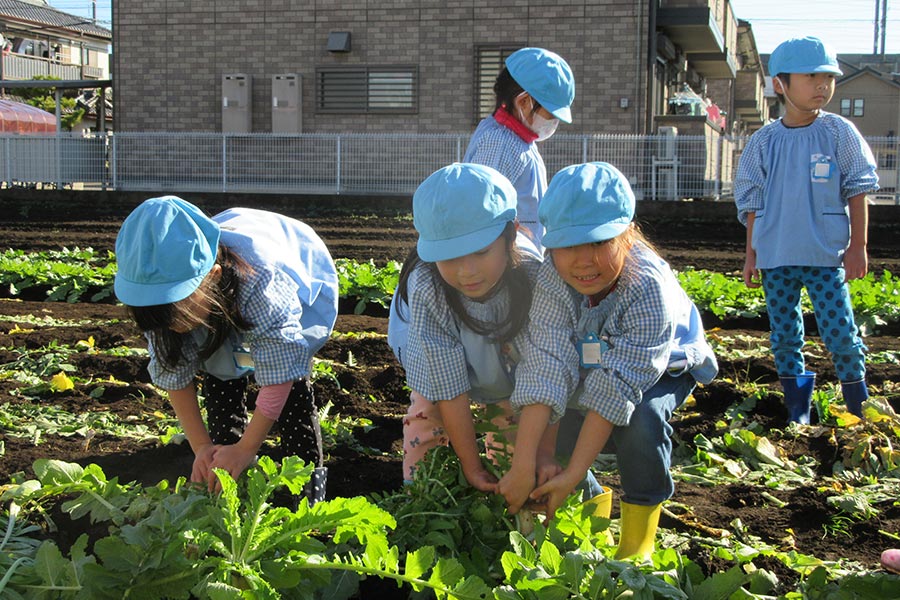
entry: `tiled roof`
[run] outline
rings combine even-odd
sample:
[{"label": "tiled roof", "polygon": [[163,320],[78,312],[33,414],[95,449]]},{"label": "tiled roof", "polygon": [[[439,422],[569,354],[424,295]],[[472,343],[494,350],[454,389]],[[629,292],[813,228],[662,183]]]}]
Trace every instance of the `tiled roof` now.
[{"label": "tiled roof", "polygon": [[16,0],[0,0],[0,18],[6,17],[50,26],[103,38],[112,39],[112,31],[94,24],[87,18],[63,12],[47,6],[42,6]]}]

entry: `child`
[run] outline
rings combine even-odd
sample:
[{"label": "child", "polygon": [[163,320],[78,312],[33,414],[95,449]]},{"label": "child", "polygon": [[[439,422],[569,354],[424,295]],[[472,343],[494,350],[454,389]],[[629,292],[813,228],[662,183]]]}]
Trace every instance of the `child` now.
[{"label": "child", "polygon": [[546,168],[535,142],[544,141],[554,133],[560,121],[571,123],[571,107],[575,94],[574,76],[569,66],[563,58],[552,52],[539,48],[523,48],[510,55],[495,83],[496,107],[493,115],[481,121],[471,139],[463,160],[493,167],[510,180],[517,192],[519,223],[528,229],[539,249],[542,231],[537,219],[538,205],[547,187]]},{"label": "child", "polygon": [[846,281],[867,275],[867,193],[878,189],[875,160],[865,141],[850,121],[822,110],[833,96],[836,75],[841,75],[835,54],[817,38],[808,37],[785,40],[771,55],[768,65],[774,88],[785,103],[785,116],[754,133],[741,156],[735,183],[735,200],[739,219],[747,228],[746,259],[742,274],[747,287],[764,289],[771,330],[770,339],[790,421],[808,424],[815,374],[806,370],[803,354],[804,332],[799,293],[804,286],[812,302],[821,338],[831,354],[849,412],[862,417],[861,403],[869,397],[865,381],[865,347],[857,332]]},{"label": "child", "polygon": [[[270,429],[278,420],[284,454],[296,455],[315,466],[314,477],[304,494],[313,502],[324,499],[326,472],[323,462],[321,434],[309,379],[312,357],[328,340],[336,319],[338,294],[336,269],[324,243],[308,225],[283,216],[254,209],[234,208],[210,218],[194,205],[172,196],[146,200],[131,213],[120,229],[116,243],[118,266],[114,290],[148,340],[150,357],[149,370],[153,382],[166,390],[195,456],[190,481],[206,482],[211,492],[221,489],[212,468],[223,468],[236,478],[253,462]],[[252,418],[247,421],[246,392],[251,379],[260,387]],[[199,371],[207,415],[208,430],[202,421],[194,377]]]},{"label": "child", "polygon": [[[708,383],[718,373],[713,351],[706,342],[698,310],[685,294],[666,262],[651,247],[633,222],[635,197],[625,177],[609,164],[597,162],[568,166],[553,177],[539,211],[549,258],[541,267],[535,287],[529,325],[512,404],[521,411],[519,434],[511,469],[498,484],[513,512],[528,498],[544,503],[550,517],[582,479],[610,437],[614,440],[622,488],[620,539],[616,557],[648,557],[653,550],[661,503],[672,495],[675,486],[669,472],[672,428],[667,421],[698,383]],[[567,399],[578,389],[577,402],[586,412],[567,466],[556,476],[534,488],[535,443],[550,420],[557,421],[565,412]]]},{"label": "child", "polygon": [[476,443],[471,403],[493,404],[501,408],[497,423],[511,436],[512,413],[508,400],[513,388],[519,332],[527,321],[531,295],[531,279],[541,259],[530,242],[517,235],[515,190],[507,179],[490,167],[460,163],[437,170],[418,187],[413,198],[413,218],[419,238],[404,265],[391,309],[388,340],[405,369],[411,393],[411,405],[403,422],[404,438],[403,480],[412,481],[415,467],[431,447],[449,442],[458,456],[468,483],[481,491],[494,492],[497,479],[483,467]]}]

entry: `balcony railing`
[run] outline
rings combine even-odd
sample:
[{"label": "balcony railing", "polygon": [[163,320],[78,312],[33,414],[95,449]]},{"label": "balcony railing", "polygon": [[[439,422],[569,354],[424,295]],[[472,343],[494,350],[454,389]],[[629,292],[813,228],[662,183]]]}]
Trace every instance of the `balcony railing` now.
[{"label": "balcony railing", "polygon": [[101,68],[62,63],[43,58],[11,53],[4,56],[2,60],[2,79],[11,80],[29,80],[39,76],[50,76],[65,80],[96,79],[102,78],[103,72]]}]

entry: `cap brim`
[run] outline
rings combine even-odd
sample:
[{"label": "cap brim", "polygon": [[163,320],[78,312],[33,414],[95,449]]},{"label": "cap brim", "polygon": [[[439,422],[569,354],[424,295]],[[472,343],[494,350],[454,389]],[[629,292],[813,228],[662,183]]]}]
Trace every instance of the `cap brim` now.
[{"label": "cap brim", "polygon": [[815,68],[812,72],[817,73],[832,73],[836,75],[843,75],[843,72],[838,68],[829,65],[820,66]]},{"label": "cap brim", "polygon": [[565,123],[570,124],[572,121],[571,111],[569,106],[565,106],[556,108],[552,110],[546,106],[542,104],[542,108],[543,107],[550,112],[553,116],[557,118],[561,121]]},{"label": "cap brim", "polygon": [[624,232],[628,227],[630,223],[607,223],[599,226],[583,225],[576,225],[545,232],[542,241],[542,245],[547,248],[558,248],[569,247],[608,240],[613,238]]},{"label": "cap brim", "polygon": [[208,273],[204,274],[182,282],[161,284],[142,284],[128,281],[120,277],[114,278],[114,290],[118,300],[127,306],[134,306],[138,307],[162,305],[177,302],[191,295],[199,286]]},{"label": "cap brim", "polygon": [[461,236],[440,240],[424,240],[420,237],[417,243],[417,251],[421,259],[427,262],[434,262],[455,259],[484,249],[496,240],[506,227],[507,221]]}]

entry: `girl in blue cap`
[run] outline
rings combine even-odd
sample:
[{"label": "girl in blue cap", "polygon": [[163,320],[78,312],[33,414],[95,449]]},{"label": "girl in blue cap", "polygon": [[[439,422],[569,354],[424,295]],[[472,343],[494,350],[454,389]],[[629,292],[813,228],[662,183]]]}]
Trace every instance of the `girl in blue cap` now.
[{"label": "girl in blue cap", "polygon": [[866,276],[867,270],[867,194],[878,189],[875,161],[870,149],[851,121],[822,110],[833,97],[836,76],[841,74],[834,52],[815,37],[789,39],[778,46],[767,62],[775,90],[785,104],[785,116],[753,134],[740,158],[735,184],[735,200],[739,219],[747,228],[746,257],[742,275],[748,288],[763,287],[771,329],[770,341],[790,421],[809,424],[815,373],[806,370],[803,355],[804,329],[800,305],[801,289],[805,286],[813,305],[820,336],[830,352],[849,412],[862,417],[861,404],[868,396],[865,380],[865,347],[857,331],[846,281]]},{"label": "girl in blue cap", "polygon": [[491,166],[510,180],[517,191],[519,223],[529,230],[539,249],[543,231],[538,221],[538,205],[547,187],[546,169],[536,143],[547,139],[554,133],[560,121],[571,124],[571,105],[575,96],[574,74],[564,59],[553,52],[539,48],[523,48],[510,55],[494,85],[496,107],[493,115],[482,120],[472,136],[463,161]]},{"label": "girl in blue cap", "polygon": [[[338,294],[336,269],[326,246],[308,225],[275,213],[236,207],[210,218],[190,202],[171,196],[147,200],[136,208],[123,223],[116,241],[117,271],[114,290],[148,340],[150,358],[149,371],[154,384],[169,391],[170,400],[195,456],[190,480],[207,483],[211,492],[220,489],[212,468],[224,468],[236,479],[253,461],[272,426],[278,421],[283,453],[297,456],[317,468],[305,493],[312,503],[324,498],[326,473],[323,463],[321,434],[309,378],[312,358],[329,337],[336,319]],[[248,422],[246,398],[251,381],[259,388],[252,417]],[[207,415],[208,429],[202,419],[194,380],[198,372]]]},{"label": "girl in blue cap", "polygon": [[451,444],[471,485],[482,491],[495,492],[496,478],[484,468],[477,447],[471,402],[495,405],[501,410],[495,422],[511,438],[513,421],[508,399],[512,392],[520,333],[528,317],[532,283],[540,258],[534,246],[516,232],[516,193],[509,181],[493,168],[478,165],[457,163],[437,170],[418,187],[413,198],[414,224],[420,238],[405,262],[391,308],[388,340],[405,369],[412,402],[403,422],[404,439],[403,480],[412,481],[415,467],[429,449],[441,444]]},{"label": "girl in blue cap", "polygon": [[[566,167],[554,176],[539,209],[548,256],[540,269],[534,291],[529,325],[511,404],[521,412],[515,452],[510,470],[498,484],[513,513],[528,499],[546,504],[547,514],[552,515],[583,478],[610,437],[614,442],[623,491],[618,557],[649,556],[653,548],[661,503],[672,495],[675,486],[669,472],[671,448],[669,417],[699,383],[709,383],[718,371],[714,353],[706,341],[698,310],[686,295],[670,269],[632,222],[636,200],[624,175],[607,163],[589,163]],[[543,439],[549,423],[561,419],[572,394],[584,415],[580,430],[569,431],[564,422],[557,434],[562,455],[571,455],[565,468],[547,481],[535,480],[536,440]]]}]

